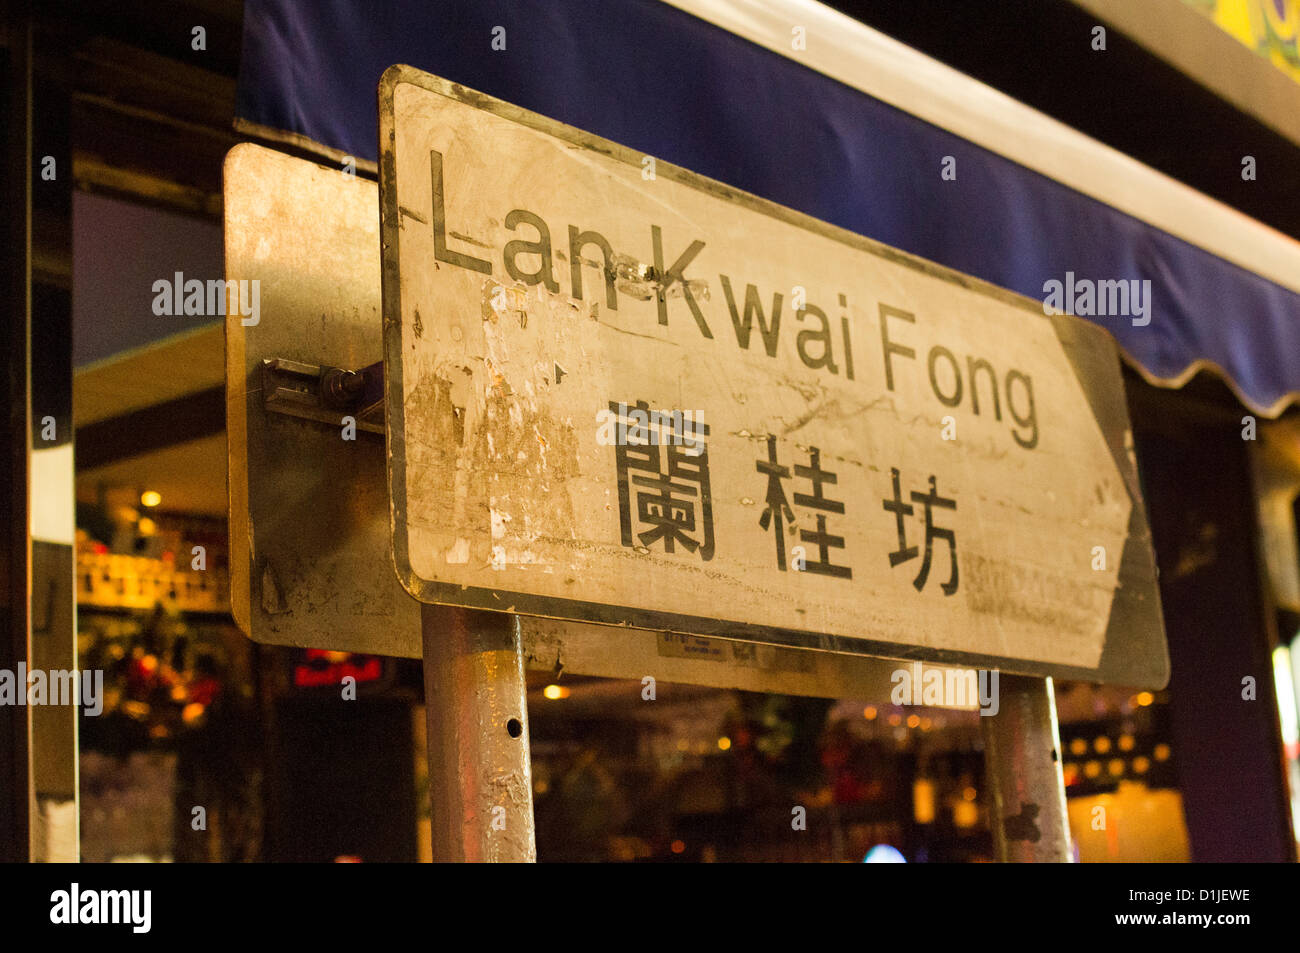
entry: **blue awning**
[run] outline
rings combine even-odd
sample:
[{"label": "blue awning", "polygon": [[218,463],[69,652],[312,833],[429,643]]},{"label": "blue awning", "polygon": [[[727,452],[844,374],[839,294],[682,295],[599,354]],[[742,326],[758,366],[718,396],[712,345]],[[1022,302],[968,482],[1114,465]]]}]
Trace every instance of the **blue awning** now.
[{"label": "blue awning", "polygon": [[[891,245],[1040,300],[1053,281],[1150,281],[1150,322],[1140,325],[1126,316],[1095,316],[1149,380],[1173,384],[1201,366],[1218,370],[1250,410],[1273,417],[1300,395],[1300,293],[843,83],[658,0],[440,0],[317,0],[246,0],[237,116],[246,125],[269,128],[372,162],[377,154],[376,88],[385,67],[404,62]],[[956,159],[957,179],[944,181],[938,173],[944,156]],[[504,28],[505,50],[492,49],[496,27]]]}]

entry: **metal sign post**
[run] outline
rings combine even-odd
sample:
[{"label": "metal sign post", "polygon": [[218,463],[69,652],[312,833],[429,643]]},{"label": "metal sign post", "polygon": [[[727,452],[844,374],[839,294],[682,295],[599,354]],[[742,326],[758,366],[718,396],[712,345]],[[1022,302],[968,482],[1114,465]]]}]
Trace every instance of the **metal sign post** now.
[{"label": "metal sign post", "polygon": [[523,862],[536,861],[525,681],[519,622],[514,615],[427,604],[422,611],[430,799],[434,861]]},{"label": "metal sign post", "polygon": [[983,718],[986,770],[990,792],[990,818],[998,859],[1005,862],[1071,862],[1073,858],[1067,814],[1057,716],[1052,680],[1003,674],[1000,680],[1000,708],[997,714]]}]

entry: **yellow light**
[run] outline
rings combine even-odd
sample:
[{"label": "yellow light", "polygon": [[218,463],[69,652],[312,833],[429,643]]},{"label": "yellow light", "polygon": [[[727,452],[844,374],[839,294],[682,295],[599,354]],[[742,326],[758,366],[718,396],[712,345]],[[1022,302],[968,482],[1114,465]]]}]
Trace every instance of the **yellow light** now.
[{"label": "yellow light", "polygon": [[931,729],[933,723],[930,717],[926,717],[921,718],[920,726],[923,731],[927,731]]},{"label": "yellow light", "polygon": [[147,518],[141,518],[137,524],[137,531],[142,536],[151,536],[155,534],[157,529],[155,522],[151,519]]},{"label": "yellow light", "polygon": [[543,691],[544,697],[551,700],[558,700],[566,698],[570,695],[570,690],[566,687],[555,684],[550,684],[545,687]]},{"label": "yellow light", "polygon": [[142,493],[140,500],[143,506],[151,508],[158,506],[161,502],[161,495],[157,491],[149,490]]},{"label": "yellow light", "polygon": [[970,828],[977,825],[979,817],[979,811],[978,806],[967,801],[962,801],[954,803],[952,814],[954,825],[959,828]]},{"label": "yellow light", "polygon": [[1149,768],[1150,764],[1149,759],[1144,756],[1138,756],[1133,761],[1133,771],[1137,774],[1144,774]]},{"label": "yellow light", "polygon": [[677,743],[677,749],[680,751],[685,752],[689,749],[689,744],[688,740],[684,739],[680,739]]},{"label": "yellow light", "polygon": [[902,721],[901,715],[897,713],[891,713],[888,717],[888,723],[892,726],[896,727],[900,725]]},{"label": "yellow light", "polygon": [[1097,761],[1088,761],[1084,767],[1084,773],[1087,778],[1096,778],[1101,772],[1101,764]]},{"label": "yellow light", "polygon": [[1136,741],[1132,735],[1125,734],[1120,737],[1118,742],[1118,746],[1121,751],[1127,752],[1133,750]]},{"label": "yellow light", "polygon": [[920,717],[914,714],[907,717],[907,726],[914,729],[920,725]]},{"label": "yellow light", "polygon": [[1122,775],[1124,770],[1124,761],[1118,758],[1114,758],[1108,764],[1108,769],[1110,774],[1117,777]]},{"label": "yellow light", "polygon": [[870,720],[874,720],[877,716],[877,708],[869,705],[864,708],[863,714],[865,719]]},{"label": "yellow light", "polygon": [[1079,738],[1075,738],[1070,743],[1070,753],[1076,756],[1081,756],[1085,754],[1087,750],[1087,743],[1085,739]]},{"label": "yellow light", "polygon": [[1101,754],[1105,754],[1110,751],[1111,745],[1111,740],[1105,736],[1100,736],[1094,739],[1094,748],[1097,753]]},{"label": "yellow light", "polygon": [[914,819],[917,824],[928,824],[934,821],[936,809],[936,793],[934,783],[927,779],[921,778],[914,781],[913,793],[914,801]]},{"label": "yellow light", "polygon": [[1156,745],[1153,752],[1156,761],[1167,761],[1171,755],[1171,750],[1169,744],[1161,743]]},{"label": "yellow light", "polygon": [[723,751],[726,751],[730,749],[732,743],[730,738],[722,735],[717,742],[718,748]]},{"label": "yellow light", "polygon": [[1150,706],[1154,701],[1154,695],[1150,692],[1143,691],[1137,695],[1137,702],[1139,706],[1144,707]]}]

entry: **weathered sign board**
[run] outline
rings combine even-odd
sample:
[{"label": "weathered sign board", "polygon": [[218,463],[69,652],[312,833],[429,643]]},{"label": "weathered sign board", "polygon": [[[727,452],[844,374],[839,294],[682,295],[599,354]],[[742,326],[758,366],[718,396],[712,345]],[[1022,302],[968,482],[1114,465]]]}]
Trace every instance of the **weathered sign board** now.
[{"label": "weathered sign board", "polygon": [[403,585],[419,600],[837,651],[911,658],[1143,686],[1164,685],[1168,663],[1148,529],[1136,478],[1116,348],[1105,330],[1070,316],[1044,316],[1042,305],[408,67],[392,67],[380,86],[380,181],[388,465],[394,562]]}]

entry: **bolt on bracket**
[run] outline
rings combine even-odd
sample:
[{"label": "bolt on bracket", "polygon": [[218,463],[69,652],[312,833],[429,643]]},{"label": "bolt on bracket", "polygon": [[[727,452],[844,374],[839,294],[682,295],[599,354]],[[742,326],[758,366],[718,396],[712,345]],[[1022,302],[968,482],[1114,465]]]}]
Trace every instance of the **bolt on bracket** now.
[{"label": "bolt on bracket", "polygon": [[357,430],[383,435],[385,430],[382,361],[357,370],[311,364],[280,358],[262,360],[261,366],[262,388],[265,410],[334,425],[340,424],[343,416],[353,416]]}]

